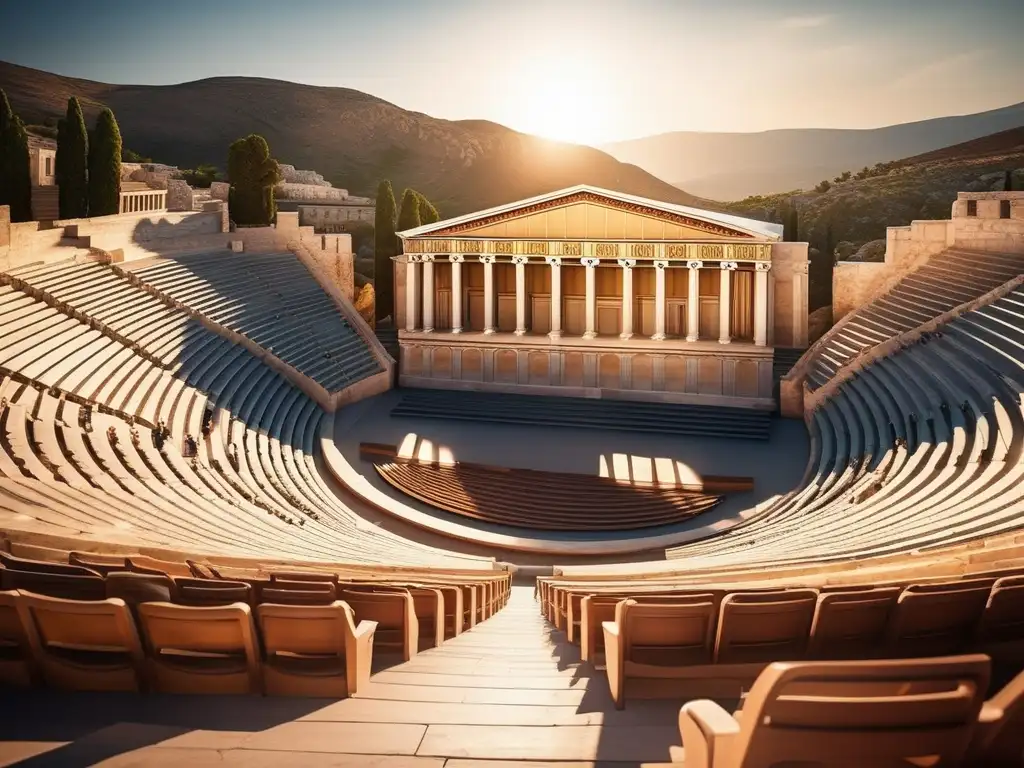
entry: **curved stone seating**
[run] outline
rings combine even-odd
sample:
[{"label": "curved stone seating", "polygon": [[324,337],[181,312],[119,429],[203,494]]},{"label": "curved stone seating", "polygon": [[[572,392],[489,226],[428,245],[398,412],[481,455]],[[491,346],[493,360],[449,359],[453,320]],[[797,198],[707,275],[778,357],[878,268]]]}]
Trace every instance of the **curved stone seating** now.
[{"label": "curved stone seating", "polygon": [[339,390],[383,370],[363,339],[349,323],[301,262],[291,253],[236,255],[224,252],[185,255],[133,270],[131,274],[158,292],[249,338],[330,391]]},{"label": "curved stone seating", "polygon": [[674,524],[691,518],[714,507],[722,500],[720,496],[676,488],[623,484],[609,478],[523,469],[490,468],[465,464],[450,466],[412,462],[383,462],[375,465],[377,472],[391,485],[409,496],[448,512],[491,523],[546,530],[579,531],[624,530]]},{"label": "curved stone seating", "polygon": [[985,294],[1024,272],[1024,255],[975,252],[954,248],[931,257],[928,262],[903,278],[889,292],[855,311],[853,317],[818,352],[807,379],[809,388],[817,389],[832,377],[839,368],[862,351],[901,333],[917,327],[939,315]]}]

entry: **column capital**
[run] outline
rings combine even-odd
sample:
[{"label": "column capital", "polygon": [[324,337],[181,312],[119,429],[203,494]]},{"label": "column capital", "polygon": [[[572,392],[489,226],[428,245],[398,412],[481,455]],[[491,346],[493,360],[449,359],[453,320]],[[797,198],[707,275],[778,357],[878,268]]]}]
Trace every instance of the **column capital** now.
[{"label": "column capital", "polygon": [[593,257],[585,257],[580,259],[580,263],[584,266],[590,268],[597,267],[600,263],[600,259]]},{"label": "column capital", "polygon": [[738,269],[738,263],[734,261],[722,261],[719,265],[721,270],[734,271]]},{"label": "column capital", "polygon": [[704,268],[704,264],[703,261],[697,260],[692,260],[686,263],[687,269],[694,270],[698,270]]},{"label": "column capital", "polygon": [[809,271],[809,262],[805,261],[795,263],[793,267],[793,273],[798,274],[807,275]]},{"label": "column capital", "polygon": [[562,264],[562,257],[558,256],[549,256],[544,258],[547,264],[553,267],[560,267]]},{"label": "column capital", "polygon": [[637,263],[637,259],[625,258],[621,258],[617,260],[618,265],[624,269],[631,269],[635,267]]},{"label": "column capital", "polygon": [[462,264],[465,260],[465,256],[461,254],[450,254],[447,259],[452,263],[457,263]]},{"label": "column capital", "polygon": [[755,270],[759,272],[766,272],[770,271],[772,265],[771,262],[755,262]]},{"label": "column capital", "polygon": [[429,254],[424,254],[419,258],[425,263],[429,262],[433,262],[435,259],[435,255]]},{"label": "column capital", "polygon": [[422,261],[422,256],[415,254],[405,254],[406,263],[416,263]]},{"label": "column capital", "polygon": [[665,260],[655,260],[652,265],[658,270],[662,270],[667,269],[669,265],[669,261]]},{"label": "column capital", "polygon": [[514,255],[512,258],[512,263],[515,265],[524,265],[529,263],[529,257],[522,255]]},{"label": "column capital", "polygon": [[489,255],[482,255],[478,256],[479,261],[483,264],[494,264],[496,260],[496,256],[487,254]]}]

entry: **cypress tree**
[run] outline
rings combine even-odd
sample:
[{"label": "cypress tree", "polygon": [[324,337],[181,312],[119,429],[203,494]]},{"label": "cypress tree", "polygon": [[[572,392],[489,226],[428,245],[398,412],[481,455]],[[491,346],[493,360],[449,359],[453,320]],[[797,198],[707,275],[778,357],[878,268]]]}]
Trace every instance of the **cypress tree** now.
[{"label": "cypress tree", "polygon": [[59,201],[60,215],[62,219],[83,218],[89,215],[88,203],[89,193],[87,179],[88,155],[88,138],[83,114],[77,98],[71,97],[68,101],[67,110],[64,120],[58,124],[58,139],[56,161],[59,187]]},{"label": "cypress tree", "polygon": [[274,195],[274,186],[281,181],[281,174],[277,161],[271,157],[269,147],[265,139],[257,134],[251,134],[231,144],[228,157],[229,213],[236,224],[246,226],[267,226],[272,223],[276,214]]},{"label": "cypress tree", "polygon": [[122,142],[119,128],[113,113],[110,109],[104,109],[98,116],[89,149],[89,171],[88,182],[90,215],[95,216],[111,215],[119,212]]},{"label": "cypress tree", "polygon": [[0,90],[0,205],[9,205],[11,221],[17,222],[28,221],[32,219],[31,202],[31,183],[29,163],[28,136],[23,124],[19,117],[13,113],[4,90]]},{"label": "cypress tree", "polygon": [[375,205],[374,244],[374,273],[375,317],[379,321],[393,315],[394,291],[394,280],[392,259],[397,253],[397,242],[395,234],[396,204],[391,183],[386,179],[379,183]]},{"label": "cypress tree", "polygon": [[417,192],[419,216],[421,225],[425,225],[435,223],[441,219],[435,206],[423,195]]},{"label": "cypress tree", "polygon": [[414,190],[407,188],[403,194],[401,206],[396,227],[398,231],[402,231],[420,226],[422,223],[420,215],[419,196]]}]

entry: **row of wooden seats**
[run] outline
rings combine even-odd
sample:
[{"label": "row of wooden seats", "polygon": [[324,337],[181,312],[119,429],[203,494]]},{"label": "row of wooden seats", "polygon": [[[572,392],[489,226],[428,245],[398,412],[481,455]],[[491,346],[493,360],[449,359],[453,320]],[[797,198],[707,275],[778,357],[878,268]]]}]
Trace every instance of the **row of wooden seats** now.
[{"label": "row of wooden seats", "polygon": [[976,768],[1013,768],[1020,766],[1024,743],[1024,672],[1018,675],[986,701],[991,675],[989,658],[981,654],[927,659],[871,661],[779,662],[770,664],[757,678],[738,711],[731,713],[709,698],[690,701],[681,707],[679,725],[684,768],[765,768],[788,765],[901,766],[970,766]]},{"label": "row of wooden seats", "polygon": [[132,270],[126,274],[217,323],[249,338],[331,391],[340,390],[380,371],[380,365],[364,341],[301,262],[291,253],[233,255],[225,252],[184,255]]},{"label": "row of wooden seats", "polygon": [[25,590],[60,598],[94,600],[116,597],[132,602],[155,600],[197,606],[223,605],[242,601],[254,608],[263,602],[298,605],[323,605],[344,599],[356,612],[357,619],[374,620],[379,628],[374,640],[382,651],[400,653],[406,661],[421,649],[434,647],[491,616],[508,601],[509,577],[505,575],[482,578],[442,572],[409,573],[406,577],[347,569],[343,573],[320,571],[259,571],[191,562],[183,564],[157,562],[150,559],[70,553],[67,564],[25,559],[0,552],[0,588]]},{"label": "row of wooden seats", "polygon": [[342,600],[319,606],[260,604],[254,610],[245,602],[200,607],[153,601],[129,605],[124,599],[68,600],[16,590],[0,591],[0,631],[6,652],[0,664],[0,677],[5,683],[26,686],[41,680],[51,687],[68,690],[130,691],[148,690],[169,693],[301,695],[341,697],[352,696],[369,681],[376,624],[372,620],[356,622],[352,608]]},{"label": "row of wooden seats", "polygon": [[408,496],[445,511],[490,523],[543,530],[612,531],[677,524],[709,510],[722,501],[721,496],[686,489],[622,484],[611,478],[523,469],[494,469],[460,463],[454,466],[428,463],[400,461],[375,463],[375,468],[385,481]]},{"label": "row of wooden seats", "polygon": [[[707,683],[715,690],[736,690],[754,678],[768,662],[804,659],[856,659],[940,656],[976,650],[985,652],[1004,662],[1019,665],[1024,659],[1024,576],[991,580],[834,590],[801,589],[727,592],[723,590],[681,592],[671,596],[639,596],[614,602],[591,596],[583,600],[580,640],[588,645],[587,657],[593,660],[599,650],[593,647],[598,625],[603,632],[605,660],[610,688],[617,706],[624,706],[629,682],[653,678],[679,680],[680,690]],[[609,609],[614,611],[614,620],[596,623]]]}]

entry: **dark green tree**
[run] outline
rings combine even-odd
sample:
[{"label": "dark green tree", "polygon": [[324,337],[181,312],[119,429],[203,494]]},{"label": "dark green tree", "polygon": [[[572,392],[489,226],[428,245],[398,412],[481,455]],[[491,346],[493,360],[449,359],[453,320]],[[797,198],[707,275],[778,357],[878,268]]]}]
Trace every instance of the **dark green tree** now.
[{"label": "dark green tree", "polygon": [[397,242],[395,234],[396,212],[396,204],[391,183],[387,180],[382,180],[378,187],[375,206],[374,241],[374,271],[375,317],[378,322],[394,314],[394,279],[392,258],[397,254]]},{"label": "dark green tree", "polygon": [[1005,173],[1004,186],[1004,191],[1013,191],[1013,171],[1008,169]]},{"label": "dark green tree", "polygon": [[91,216],[113,215],[119,212],[121,177],[122,140],[116,119],[112,111],[106,107],[98,116],[89,146],[88,188],[89,192],[89,210]]},{"label": "dark green tree", "polygon": [[58,131],[56,161],[56,173],[59,186],[59,210],[62,219],[81,218],[89,216],[89,191],[87,178],[88,156],[88,138],[84,119],[80,104],[75,96],[68,99],[66,115],[58,124]]},{"label": "dark green tree", "polygon": [[231,217],[238,226],[268,226],[273,222],[276,212],[274,197],[274,187],[282,178],[277,161],[271,157],[269,147],[265,139],[256,133],[237,140],[230,145],[228,157],[229,209]]},{"label": "dark green tree", "polygon": [[425,225],[435,223],[440,220],[440,216],[435,206],[421,193],[417,192],[418,202],[418,208],[421,225]]},{"label": "dark green tree", "polygon": [[419,227],[422,223],[420,212],[420,198],[419,194],[410,188],[406,188],[403,194],[402,200],[397,222],[396,228],[399,232],[417,227]]},{"label": "dark green tree", "polygon": [[795,242],[799,239],[798,216],[797,208],[790,199],[781,204],[779,211],[779,216],[784,229],[783,240],[787,242]]},{"label": "dark green tree", "polygon": [[13,113],[4,90],[0,90],[0,205],[9,205],[11,221],[17,222],[28,221],[32,219],[31,202],[31,187],[28,144],[28,135],[20,118]]}]

